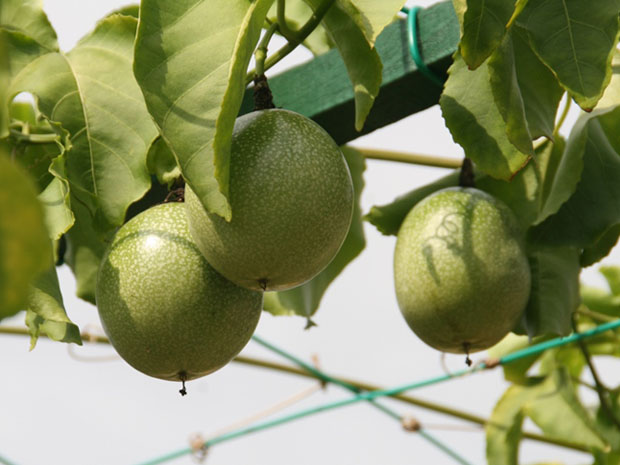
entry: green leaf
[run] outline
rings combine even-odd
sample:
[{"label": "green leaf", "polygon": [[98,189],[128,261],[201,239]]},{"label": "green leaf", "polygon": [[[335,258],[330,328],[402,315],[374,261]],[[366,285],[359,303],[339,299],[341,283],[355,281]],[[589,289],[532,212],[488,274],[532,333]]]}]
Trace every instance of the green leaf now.
[{"label": "green leaf", "polygon": [[[527,381],[527,372],[540,358],[541,354],[536,354],[519,359],[507,364],[502,365],[505,379],[510,382],[515,383],[522,384]],[[516,351],[524,349],[530,345],[530,338],[526,336],[519,336],[510,332],[505,338],[493,347],[489,349],[488,353],[490,358],[500,359],[501,357]],[[537,338],[534,343],[539,342],[545,338]]]},{"label": "green leaf", "polygon": [[99,265],[107,247],[111,241],[114,231],[110,231],[103,236],[95,228],[92,217],[84,205],[72,198],[72,205],[75,216],[75,223],[65,236],[67,243],[67,249],[65,255],[65,260],[75,275],[77,284],[76,295],[81,298],[95,305],[96,280]]},{"label": "green leaf", "polygon": [[56,34],[42,8],[42,2],[38,0],[4,0],[0,9],[0,29],[19,33],[34,40],[40,47],[50,51],[58,51],[58,46]]},{"label": "green leaf", "polygon": [[540,387],[540,391],[535,396],[525,403],[523,408],[524,412],[543,432],[547,436],[554,439],[570,441],[589,448],[595,448],[609,451],[609,446],[596,427],[593,420],[578,398],[574,387],[567,372],[563,369],[559,369],[551,375],[547,377]]},{"label": "green leaf", "polygon": [[611,292],[615,296],[620,296],[620,266],[613,266],[607,265],[599,267],[599,272],[603,275],[606,280]]},{"label": "green leaf", "polygon": [[124,7],[123,7],[113,11],[107,16],[111,16],[117,14],[134,17],[134,18],[138,19],[139,17],[139,5],[129,5]]},{"label": "green leaf", "polygon": [[[286,0],[286,7],[285,11],[287,24],[291,30],[299,30],[307,21],[314,12],[304,0]],[[332,49],[335,45],[328,35],[323,26],[320,23],[309,36],[303,41],[303,45],[311,51],[316,56],[323,54]],[[268,13],[268,18],[273,22],[277,22],[277,5],[274,3]]]},{"label": "green leaf", "polygon": [[379,2],[375,0],[337,0],[338,4],[349,12],[350,15],[364,34],[369,44],[374,47],[376,39],[386,26],[392,22],[399,11],[405,4],[407,0],[383,0]]},{"label": "green leaf", "polygon": [[[332,40],[336,45],[342,57],[354,90],[355,108],[355,127],[357,131],[361,130],[380,89],[382,77],[382,66],[380,58],[374,47],[370,44],[366,35],[371,28],[360,28],[361,19],[357,16],[359,12],[349,0],[339,0],[333,4],[324,17],[322,23]],[[321,4],[323,0],[306,0],[316,10]]]},{"label": "green leaf", "polygon": [[459,181],[459,176],[458,172],[454,172],[441,178],[436,181],[409,192],[399,197],[389,204],[381,206],[373,206],[363,219],[373,224],[383,235],[397,235],[400,226],[411,209],[419,202],[431,194],[443,188],[457,186]]},{"label": "green leaf", "polygon": [[96,219],[97,229],[104,230],[122,224],[128,205],[143,195],[151,183],[146,167],[146,153],[157,132],[148,114],[132,72],[133,44],[137,22],[133,17],[116,15],[101,21],[93,32],[82,40],[69,54],[51,53],[38,58],[25,67],[14,80],[11,89],[13,95],[22,91],[29,91],[37,95],[41,112],[50,120],[58,122],[71,133],[72,149],[66,153],[66,174],[73,196],[85,205]]},{"label": "green leaf", "polygon": [[[602,245],[616,242],[608,236],[610,229],[616,234],[620,231],[614,226],[620,223],[620,185],[617,181],[620,177],[620,135],[616,129],[620,121],[620,108],[598,112],[579,121],[568,143],[567,152],[571,146],[571,139],[585,141],[581,162],[583,166],[580,179],[573,194],[560,208],[556,213],[530,231],[529,240],[533,243],[570,246],[583,249],[595,246],[600,252]],[[566,172],[563,166],[568,157],[578,159],[578,153],[572,156],[566,152],[556,175],[558,183],[563,181],[559,177]],[[580,163],[576,160],[572,164],[577,165]]]},{"label": "green leaf", "polygon": [[508,138],[504,121],[494,99],[489,79],[488,64],[483,64],[474,71],[469,71],[462,57],[458,54],[449,70],[449,77],[440,101],[443,116],[454,140],[464,148],[466,156],[472,159],[479,169],[496,178],[510,180],[527,162],[529,157],[517,149]]},{"label": "green leaf", "polygon": [[582,303],[589,309],[596,312],[616,317],[620,317],[620,295],[614,295],[605,290],[595,287],[582,285],[580,291]]},{"label": "green leaf", "polygon": [[305,284],[289,290],[278,292],[265,292],[264,306],[265,310],[275,315],[299,315],[308,318],[310,324],[310,318],[317,310],[324,294],[330,284],[342,271],[365,247],[365,240],[361,215],[360,198],[364,186],[363,173],[365,169],[365,161],[363,156],[353,148],[343,147],[343,152],[351,173],[355,194],[355,201],[353,217],[349,231],[339,252],[324,270]]},{"label": "green leaf", "polygon": [[173,154],[162,137],[158,137],[152,144],[147,155],[147,166],[150,173],[156,176],[160,184],[167,185],[169,189],[175,181],[182,175]]},{"label": "green leaf", "polygon": [[517,26],[513,26],[501,45],[493,54],[489,60],[489,75],[495,102],[506,124],[506,131],[509,139],[522,153],[533,154],[532,140],[542,136],[553,138],[554,123],[558,105],[564,91],[559,85],[554,75],[538,58],[529,45],[524,31]]},{"label": "green leaf", "polygon": [[52,340],[71,343],[82,344],[79,328],[71,322],[66,314],[60,289],[55,266],[53,264],[49,269],[36,278],[30,289],[27,308],[26,321],[31,337],[30,350],[34,349],[41,330]]},{"label": "green leaf", "polygon": [[522,12],[517,21],[527,32],[531,44],[540,58],[556,75],[563,87],[567,89],[582,108],[589,110],[593,108],[601,97],[611,77],[611,61],[619,36],[619,20],[620,2],[616,0],[598,0],[594,9],[590,3],[579,0],[548,0],[543,3],[537,2],[529,2]]},{"label": "green leaf", "polygon": [[514,2],[503,0],[467,0],[464,12],[462,7],[456,10],[464,15],[461,24],[461,39],[459,45],[459,51],[470,69],[476,69],[487,59],[500,44],[506,32],[506,26],[512,15],[515,7]]},{"label": "green leaf", "polygon": [[583,129],[588,118],[581,118],[575,125],[572,130],[569,138],[565,145],[559,146],[555,149],[556,153],[554,157],[556,167],[553,174],[546,178],[543,193],[543,200],[538,217],[535,224],[539,224],[550,216],[556,213],[560,208],[571,196],[574,192],[580,179],[583,167],[583,155],[585,148],[587,134]]},{"label": "green leaf", "polygon": [[44,120],[37,121],[35,110],[30,104],[19,104],[13,103],[11,110],[11,116],[21,121],[28,123],[31,134],[50,134],[59,133],[56,141],[48,143],[29,143],[24,141],[14,142],[11,137],[6,144],[11,148],[11,153],[18,163],[35,179],[39,193],[38,198],[44,208],[46,226],[51,240],[57,240],[70,228],[74,220],[70,205],[69,186],[65,171],[65,157],[66,147],[70,148],[71,144],[67,132]]},{"label": "green leaf", "polygon": [[518,465],[518,450],[522,434],[521,430],[524,417],[522,406],[542,382],[538,379],[528,379],[525,385],[514,385],[508,388],[496,404],[486,426],[486,451],[487,463],[495,465]]},{"label": "green leaf", "polygon": [[4,153],[0,153],[0,319],[13,315],[24,309],[28,296],[29,285],[38,274],[46,270],[51,264],[52,252],[44,222],[42,208],[36,197],[37,194],[33,183],[26,173],[8,160]]},{"label": "green leaf", "polygon": [[[490,194],[506,203],[513,211],[521,224],[525,228],[532,224],[536,219],[542,206],[545,184],[549,177],[553,178],[553,172],[557,163],[557,157],[562,154],[557,148],[562,146],[562,139],[558,137],[555,145],[548,142],[539,147],[535,158],[522,170],[516,174],[510,182],[496,179],[476,171],[476,187]],[[458,172],[454,172],[434,182],[400,196],[391,203],[383,206],[373,206],[364,218],[376,227],[381,232],[386,235],[396,235],[403,220],[414,205],[429,195],[441,189],[458,185],[459,177]]]},{"label": "green leaf", "polygon": [[[595,420],[598,429],[606,439],[608,443],[612,446],[612,450],[614,454],[609,454],[615,456],[615,460],[603,461],[599,462],[602,464],[615,464],[620,463],[620,431],[614,422],[610,419],[608,414],[604,409],[599,406],[596,413]],[[609,405],[613,415],[617,418],[620,418],[620,393],[614,392],[608,396]]]},{"label": "green leaf", "polygon": [[166,0],[143,0],[140,15],[140,24],[136,41],[134,71],[150,112],[160,129],[161,135],[173,153],[186,180],[208,210],[230,220],[231,212],[227,199],[229,180],[229,161],[232,130],[243,97],[246,71],[272,0],[258,0],[251,2],[244,0],[183,0],[172,3]]},{"label": "green leaf", "polygon": [[[37,57],[50,52],[57,51],[58,47],[56,35],[45,14],[42,9],[40,1],[32,0],[4,0],[0,9],[0,70],[2,70],[0,78],[0,88],[7,89],[11,79],[25,66]],[[11,96],[3,92],[0,96],[0,138],[8,136],[8,117],[7,112],[8,100]]]},{"label": "green leaf", "polygon": [[515,214],[524,230],[536,220],[540,211],[545,180],[551,175],[553,157],[556,155],[555,146],[547,141],[536,150],[536,157],[529,162],[526,167],[519,171],[509,182],[479,173],[476,177],[476,187],[503,201]]},{"label": "green leaf", "polygon": [[528,415],[542,430],[546,436],[556,439],[569,441],[583,446],[606,450],[608,446],[596,428],[586,409],[581,405],[566,371],[561,368],[543,378],[530,378],[523,384],[509,387],[495,407],[486,428],[487,434],[487,460],[494,465],[518,465],[518,450],[523,419]]},{"label": "green leaf", "polygon": [[581,269],[579,261],[579,250],[568,247],[530,247],[527,252],[530,265],[532,281],[530,297],[525,312],[525,324],[528,337],[549,334],[564,336],[568,335],[571,331],[572,326],[571,321],[572,314],[580,304],[579,289],[579,276]]}]

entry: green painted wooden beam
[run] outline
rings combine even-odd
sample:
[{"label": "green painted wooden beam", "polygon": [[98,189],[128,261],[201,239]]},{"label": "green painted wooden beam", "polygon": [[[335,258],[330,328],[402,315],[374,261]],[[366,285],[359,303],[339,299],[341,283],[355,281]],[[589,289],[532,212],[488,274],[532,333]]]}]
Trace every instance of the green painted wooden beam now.
[{"label": "green painted wooden beam", "polygon": [[[407,20],[398,20],[385,28],[376,41],[376,48],[383,63],[383,80],[381,89],[362,131],[358,133],[354,127],[354,93],[339,51],[333,50],[310,61],[269,79],[275,105],[300,113],[314,120],[327,130],[338,144],[343,144],[371,131],[390,124],[438,103],[441,89],[418,70],[410,55],[407,37]],[[445,76],[459,41],[459,25],[451,2],[447,1],[432,6],[418,12],[419,43],[426,65],[439,76]],[[241,114],[251,111],[253,107],[251,87],[245,94]]]}]

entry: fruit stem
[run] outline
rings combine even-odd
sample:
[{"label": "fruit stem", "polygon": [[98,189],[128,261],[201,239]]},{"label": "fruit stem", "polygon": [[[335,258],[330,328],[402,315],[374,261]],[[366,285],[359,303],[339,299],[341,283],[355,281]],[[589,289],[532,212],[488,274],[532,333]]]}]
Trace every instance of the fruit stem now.
[{"label": "fruit stem", "polygon": [[186,385],[185,384],[187,377],[185,372],[183,371],[179,373],[179,377],[182,383],[182,387],[179,391],[182,397],[183,396],[187,395]]},{"label": "fruit stem", "polygon": [[459,179],[459,187],[475,187],[475,177],[472,160],[466,157],[463,160],[460,172]]},{"label": "fruit stem", "polygon": [[277,23],[272,23],[269,28],[262,38],[257,47],[255,53],[256,66],[254,80],[254,92],[253,96],[254,100],[254,110],[263,110],[275,107],[272,94],[268,85],[267,79],[264,73],[264,66],[268,48],[268,44],[274,33],[279,27]]},{"label": "fruit stem", "polygon": [[276,30],[278,30],[281,26],[277,23],[273,23],[267,30],[260,41],[254,53],[255,57],[256,64],[255,71],[255,78],[264,74],[265,69],[264,67],[268,49],[268,45]]},{"label": "fruit stem", "polygon": [[[335,0],[324,0],[310,18],[297,33],[295,39],[292,41],[289,40],[286,44],[272,55],[265,59],[263,72],[270,68],[280,61],[290,53],[310,35],[319,24]],[[258,73],[256,69],[250,71],[246,76],[246,85],[250,83]]]},{"label": "fruit stem", "polygon": [[371,159],[391,161],[414,164],[434,167],[458,169],[462,166],[462,159],[452,159],[445,157],[441,157],[430,155],[406,153],[395,151],[367,148],[352,147],[358,152],[366,158]]},{"label": "fruit stem", "polygon": [[[442,405],[403,394],[391,394],[390,397],[405,403],[440,413],[484,426],[492,423],[483,417]],[[246,356],[237,356],[232,361],[304,377],[322,380],[318,376],[303,369]],[[580,444],[565,440],[546,437],[536,433],[522,432],[522,437],[539,442],[550,444],[578,451],[589,452],[588,448]],[[341,377],[333,377],[344,384],[348,384],[356,387],[361,391],[368,391],[383,390],[380,386]],[[0,326],[0,333],[12,335],[31,336],[26,328]],[[104,336],[97,336],[84,332],[81,336],[84,341],[109,344],[109,340]],[[39,337],[48,337],[42,332]]]}]

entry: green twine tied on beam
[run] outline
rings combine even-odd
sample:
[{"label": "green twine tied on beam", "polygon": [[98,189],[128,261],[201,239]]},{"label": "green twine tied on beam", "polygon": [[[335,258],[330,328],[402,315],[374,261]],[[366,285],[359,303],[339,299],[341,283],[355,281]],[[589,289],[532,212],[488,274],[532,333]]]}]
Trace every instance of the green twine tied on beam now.
[{"label": "green twine tied on beam", "polygon": [[407,15],[408,32],[407,34],[410,53],[412,58],[420,72],[431,81],[443,89],[444,80],[432,71],[425,63],[423,59],[419,45],[418,36],[418,27],[417,20],[418,12],[422,9],[417,6],[410,9],[404,7],[400,10]]}]

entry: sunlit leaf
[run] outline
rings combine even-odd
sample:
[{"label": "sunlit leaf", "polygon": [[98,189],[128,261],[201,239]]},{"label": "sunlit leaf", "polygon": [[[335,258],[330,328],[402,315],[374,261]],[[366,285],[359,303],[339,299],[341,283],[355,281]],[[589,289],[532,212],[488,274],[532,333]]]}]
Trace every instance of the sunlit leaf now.
[{"label": "sunlit leaf", "polygon": [[[341,54],[354,90],[355,106],[355,129],[360,131],[380,89],[382,76],[382,66],[380,58],[375,49],[369,43],[363,29],[355,18],[355,7],[347,0],[342,0],[334,3],[323,18],[323,25]],[[316,12],[323,0],[308,0]]]},{"label": "sunlit leaf", "polygon": [[31,286],[28,298],[26,321],[31,337],[31,351],[35,346],[39,335],[42,331],[51,339],[56,341],[76,343],[82,345],[79,328],[71,322],[66,313],[63,302],[55,266],[52,265],[48,270],[38,276]]},{"label": "sunlit leaf", "polygon": [[352,176],[355,194],[355,200],[354,211],[351,226],[342,246],[338,253],[327,267],[310,281],[300,286],[286,291],[265,293],[264,309],[275,315],[290,315],[295,314],[309,318],[317,311],[321,300],[329,285],[342,271],[365,247],[365,240],[361,216],[360,199],[364,185],[363,174],[365,167],[364,157],[352,148],[344,147],[343,152]]},{"label": "sunlit leaf", "polygon": [[355,9],[346,8],[350,15],[363,32],[370,44],[374,46],[375,41],[384,28],[393,21],[396,15],[406,2],[406,0],[384,0],[380,1],[372,0],[337,0],[340,5],[348,3]]},{"label": "sunlit leaf", "polygon": [[37,96],[40,110],[49,119],[60,123],[71,135],[72,148],[66,155],[65,171],[73,196],[87,207],[96,220],[97,229],[104,230],[122,224],[128,205],[144,194],[150,185],[150,178],[146,169],[146,154],[151,141],[156,135],[156,129],[149,116],[132,72],[133,44],[137,21],[133,17],[117,15],[101,21],[93,33],[85,37],[69,54],[51,53],[38,58],[25,67],[14,80],[11,89],[13,94],[27,90]]},{"label": "sunlit leaf", "polygon": [[553,70],[560,82],[571,94],[583,109],[592,109],[601,97],[611,77],[611,61],[619,36],[619,22],[620,0],[598,0],[594,9],[590,3],[579,0],[548,0],[544,2],[529,1],[516,22],[526,30],[531,44],[542,61]]},{"label": "sunlit leaf", "polygon": [[231,135],[244,92],[246,71],[272,0],[187,0],[172,2],[165,0],[143,0],[140,12],[140,24],[137,35],[134,70],[150,112],[159,127],[163,138],[173,153],[186,180],[208,210],[230,219],[231,213],[227,198],[229,182],[229,164]]}]

